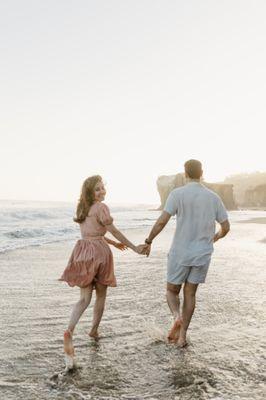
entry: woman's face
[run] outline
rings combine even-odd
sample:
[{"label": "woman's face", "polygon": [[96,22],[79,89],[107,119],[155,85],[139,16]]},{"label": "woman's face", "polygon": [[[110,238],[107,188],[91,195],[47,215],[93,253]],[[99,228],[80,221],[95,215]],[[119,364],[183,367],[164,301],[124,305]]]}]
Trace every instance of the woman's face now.
[{"label": "woman's face", "polygon": [[100,202],[104,200],[106,193],[106,191],[104,185],[102,181],[101,181],[97,183],[94,190],[94,200]]}]

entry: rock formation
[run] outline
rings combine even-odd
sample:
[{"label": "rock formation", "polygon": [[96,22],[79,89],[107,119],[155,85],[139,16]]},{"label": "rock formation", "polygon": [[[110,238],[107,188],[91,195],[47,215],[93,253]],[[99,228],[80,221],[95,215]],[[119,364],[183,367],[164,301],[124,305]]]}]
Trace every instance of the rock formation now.
[{"label": "rock formation", "polygon": [[[160,196],[161,202],[160,210],[162,209],[170,192],[175,188],[182,186],[186,183],[184,174],[180,173],[179,174],[168,176],[160,176],[157,180],[157,188]],[[215,183],[207,183],[203,181],[202,182],[204,185],[218,194],[221,198],[225,205],[228,210],[232,210],[237,209],[233,194],[233,184]]]},{"label": "rock formation", "polygon": [[[234,190],[234,197],[237,204],[241,207],[257,207],[257,204],[263,202],[263,186],[266,186],[266,172],[254,172],[252,173],[243,173],[232,175],[228,177],[224,180],[224,183],[233,184]],[[256,189],[261,186],[262,188]]]},{"label": "rock formation", "polygon": [[259,185],[254,188],[249,189],[245,191],[245,195],[244,200],[245,205],[249,207],[266,207],[266,184],[262,184],[264,185]]}]

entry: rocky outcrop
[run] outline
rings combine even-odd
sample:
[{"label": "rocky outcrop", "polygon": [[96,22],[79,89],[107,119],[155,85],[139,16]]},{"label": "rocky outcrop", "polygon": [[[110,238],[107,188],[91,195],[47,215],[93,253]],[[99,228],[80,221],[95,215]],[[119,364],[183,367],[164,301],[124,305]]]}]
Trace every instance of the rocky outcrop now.
[{"label": "rocky outcrop", "polygon": [[[157,188],[160,196],[161,202],[160,210],[162,209],[170,192],[175,188],[182,186],[186,183],[184,174],[180,173],[179,174],[168,176],[160,176],[157,180]],[[232,210],[237,209],[233,194],[233,184],[213,183],[209,183],[202,181],[204,185],[218,194],[221,198],[225,205],[228,210]]]},{"label": "rocky outcrop", "polygon": [[[243,207],[256,207],[256,203],[261,203],[261,196],[263,199],[263,188],[257,190],[256,188],[262,186],[266,186],[266,172],[255,172],[251,173],[243,173],[232,175],[228,177],[224,180],[224,183],[233,184],[234,190],[234,197],[238,206]],[[254,190],[257,193],[253,193]]]},{"label": "rocky outcrop", "polygon": [[249,207],[266,207],[266,184],[262,184],[264,185],[259,185],[253,188],[251,188],[245,191],[245,195],[244,200],[245,205]]},{"label": "rocky outcrop", "polygon": [[178,175],[165,176],[167,175],[161,176],[159,176],[157,180],[157,188],[160,196],[161,204],[160,209],[162,209],[170,192],[175,188],[181,186],[185,185],[185,179],[183,174],[176,174]]}]

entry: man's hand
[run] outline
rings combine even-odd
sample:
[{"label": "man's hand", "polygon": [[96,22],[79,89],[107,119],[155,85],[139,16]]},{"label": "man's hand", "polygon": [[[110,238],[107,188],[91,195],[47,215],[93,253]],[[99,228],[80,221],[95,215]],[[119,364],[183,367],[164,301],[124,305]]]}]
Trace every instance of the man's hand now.
[{"label": "man's hand", "polygon": [[147,244],[141,244],[143,245],[138,245],[137,248],[137,253],[142,255],[146,255],[148,257],[149,255],[151,246]]},{"label": "man's hand", "polygon": [[218,231],[214,236],[213,241],[214,243],[220,239],[220,236]]},{"label": "man's hand", "polygon": [[145,253],[147,257],[149,257],[151,249],[151,244],[146,244],[145,247]]},{"label": "man's hand", "polygon": [[220,224],[221,228],[217,233],[215,233],[213,240],[213,242],[215,242],[224,237],[225,237],[230,230],[230,224],[228,220],[226,220]]}]

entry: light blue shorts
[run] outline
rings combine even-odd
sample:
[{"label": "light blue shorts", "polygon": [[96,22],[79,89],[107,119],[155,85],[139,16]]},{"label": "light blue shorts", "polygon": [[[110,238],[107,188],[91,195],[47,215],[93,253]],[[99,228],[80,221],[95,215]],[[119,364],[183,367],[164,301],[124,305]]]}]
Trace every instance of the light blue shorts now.
[{"label": "light blue shorts", "polygon": [[206,265],[200,266],[177,266],[174,268],[168,264],[167,269],[167,282],[170,283],[177,285],[187,282],[195,284],[204,283],[206,279],[207,274],[209,267],[210,263],[209,261]]}]

